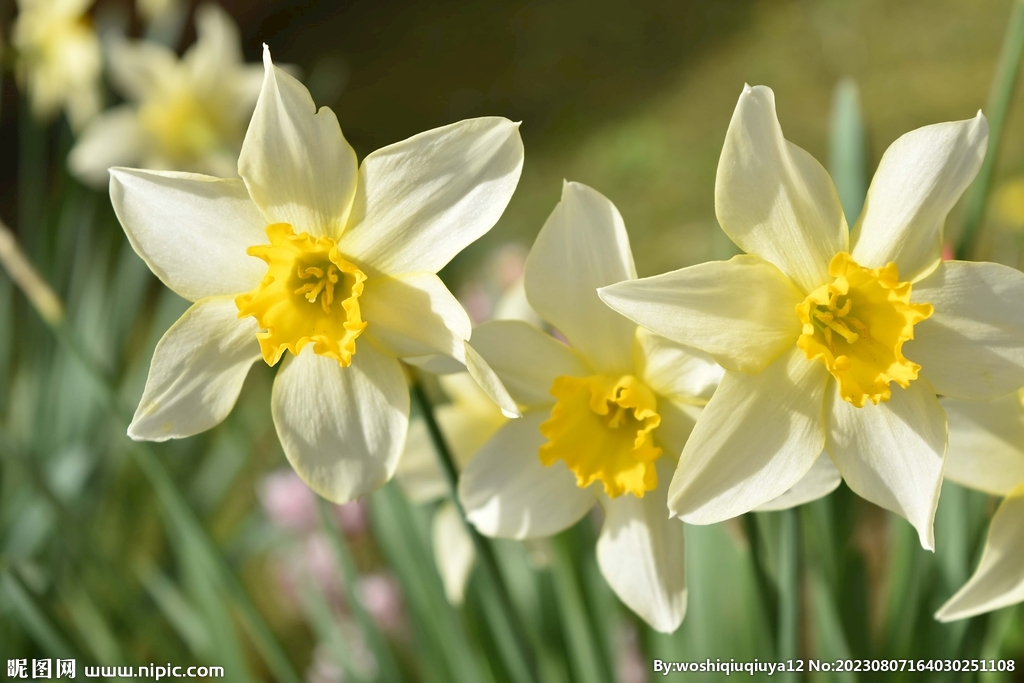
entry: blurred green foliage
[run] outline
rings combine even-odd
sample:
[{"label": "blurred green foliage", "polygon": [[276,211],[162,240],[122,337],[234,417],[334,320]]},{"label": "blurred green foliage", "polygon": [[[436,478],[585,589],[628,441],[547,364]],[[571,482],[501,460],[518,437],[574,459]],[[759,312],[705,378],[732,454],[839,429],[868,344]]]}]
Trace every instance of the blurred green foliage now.
[{"label": "blurred green foliage", "polygon": [[[325,680],[519,681],[496,599],[476,570],[463,608],[449,606],[434,570],[428,518],[390,485],[369,498],[370,534],[345,535],[325,513],[323,522],[343,596],[305,576],[293,592],[281,584],[279,558],[297,554],[301,538],[272,524],[257,502],[257,482],[284,462],[268,412],[272,370],[257,363],[231,416],[218,428],[191,439],[140,447],[127,440],[123,414],[137,404],[155,342],[187,305],[157,282],[127,244],[104,195],[81,188],[63,170],[71,132],[38,127],[13,97],[9,77],[4,92],[1,218],[14,227],[32,261],[68,304],[67,330],[95,365],[91,370],[54,337],[0,273],[0,658],[72,657],[89,664],[203,663],[224,666],[229,680]],[[831,165],[852,223],[877,156],[898,134],[927,123],[971,116],[985,101],[1010,6],[1007,0],[715,2],[586,2],[296,3],[246,4],[225,3],[240,20],[250,52],[266,39],[280,59],[302,65],[319,103],[332,105],[360,154],[423,129],[468,116],[494,113],[522,119],[528,155],[521,187],[498,227],[457,259],[444,275],[456,286],[479,277],[484,255],[506,241],[529,242],[556,203],[562,178],[586,182],[610,196],[626,217],[641,275],[730,255],[713,215],[714,174],[722,139],[743,81],[771,85],[789,138]],[[651,677],[651,660],[770,660],[783,645],[803,658],[1020,658],[1024,652],[1024,624],[1018,607],[944,626],[931,617],[974,568],[994,501],[947,483],[936,520],[937,553],[923,552],[911,527],[842,489],[795,512],[755,514],[749,521],[687,528],[688,615],[674,635],[655,634],[617,602],[600,577],[594,556],[595,520],[589,518],[548,544],[493,543],[505,582],[527,630],[540,681],[643,681]],[[402,609],[399,627],[380,622],[358,590],[357,575],[376,571],[398,580]],[[1020,171],[1024,158],[1024,114],[1018,108],[1007,121],[997,179]],[[1005,676],[903,674],[886,680],[1010,680]],[[813,680],[872,680],[852,674]]]}]

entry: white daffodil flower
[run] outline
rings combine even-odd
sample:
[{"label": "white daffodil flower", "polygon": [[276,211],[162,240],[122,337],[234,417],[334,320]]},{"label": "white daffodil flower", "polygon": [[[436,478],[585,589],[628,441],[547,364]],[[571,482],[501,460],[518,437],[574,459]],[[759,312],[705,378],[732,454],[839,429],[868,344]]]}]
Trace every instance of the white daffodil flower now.
[{"label": "white daffodil flower", "polygon": [[666,515],[667,482],[702,405],[708,401],[723,372],[709,356],[652,334],[605,306],[597,296],[597,287],[637,278],[623,220],[610,200],[584,185],[566,182],[560,201],[538,236],[526,263],[525,288],[531,305],[541,318],[565,336],[571,347],[523,321],[493,321],[476,327],[473,342],[523,409],[523,418],[505,423],[465,466],[458,490],[469,520],[485,535],[521,539],[550,536],[571,526],[599,503],[605,516],[597,547],[598,563],[605,578],[622,601],[655,629],[672,633],[685,617],[686,597],[683,554],[684,525]]},{"label": "white daffodil flower", "polygon": [[100,44],[87,13],[93,0],[17,0],[18,14],[12,29],[12,44],[18,50],[16,72],[20,86],[26,88],[34,116],[46,122],[63,109],[73,129],[78,130],[101,109],[102,101],[100,87],[102,56]]},{"label": "white daffodil flower", "polygon": [[1024,394],[1017,392],[986,403],[945,398],[941,401],[949,417],[949,452],[945,477],[962,485],[1005,498],[993,517],[979,566],[965,585],[941,607],[935,617],[941,621],[951,621],[981,614],[1024,601]]},{"label": "white daffodil flower", "polygon": [[601,296],[611,307],[654,332],[705,351],[728,370],[687,443],[669,491],[669,509],[686,521],[703,524],[731,518],[778,496],[806,474],[824,446],[850,488],[863,497],[908,519],[917,528],[923,547],[933,548],[933,521],[942,478],[947,442],[946,416],[935,394],[972,399],[988,398],[1014,391],[1024,384],[1024,275],[1000,264],[940,261],[944,218],[978,171],[986,149],[987,125],[985,117],[924,127],[902,136],[885,152],[872,182],[860,220],[850,235],[832,179],[816,160],[783,137],[770,88],[745,86],[727,132],[716,181],[716,212],[723,229],[746,254],[602,289]]},{"label": "white daffodil flower", "polygon": [[195,303],[158,342],[144,393],[128,433],[133,439],[160,440],[188,436],[216,425],[232,409],[250,365],[261,357],[272,366],[285,357],[273,387],[272,412],[278,435],[292,467],[314,491],[335,502],[345,502],[382,485],[393,475],[408,428],[409,394],[399,359],[445,357],[464,365],[510,417],[519,415],[515,404],[479,355],[467,343],[472,329],[467,314],[436,274],[453,256],[492,227],[508,203],[519,178],[524,155],[518,125],[502,118],[473,119],[432,130],[369,154],[359,167],[331,109],[317,110],[307,90],[294,78],[274,66],[265,48],[265,81],[239,157],[239,181],[185,173],[112,168],[110,189],[113,206],[134,249],[169,288]]},{"label": "white daffodil flower", "polygon": [[246,126],[262,86],[263,65],[244,63],[238,26],[223,9],[209,3],[196,9],[197,42],[180,59],[168,48],[156,42],[119,40],[112,43],[109,52],[110,75],[115,86],[129,102],[104,112],[85,129],[67,159],[70,171],[83,182],[100,188],[108,182],[108,168],[115,166],[137,166],[150,169],[199,172],[222,177],[234,176]]}]

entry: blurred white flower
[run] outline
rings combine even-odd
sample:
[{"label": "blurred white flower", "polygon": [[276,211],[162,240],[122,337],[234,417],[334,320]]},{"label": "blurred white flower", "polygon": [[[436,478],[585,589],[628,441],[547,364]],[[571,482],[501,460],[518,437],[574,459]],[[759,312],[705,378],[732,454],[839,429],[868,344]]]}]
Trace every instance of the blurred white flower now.
[{"label": "blurred white flower", "polygon": [[169,48],[156,42],[119,39],[110,43],[109,60],[111,80],[128,102],[102,113],[85,129],[67,159],[71,172],[82,181],[93,186],[105,186],[108,179],[108,168],[115,166],[137,166],[150,169],[200,172],[221,177],[235,176],[239,153],[248,122],[261,89],[263,65],[244,63],[239,30],[232,18],[218,6],[207,3],[196,10],[197,42],[179,59]]},{"label": "blurred white flower", "polygon": [[468,344],[472,326],[466,313],[436,274],[453,256],[492,227],[505,208],[518,181],[524,155],[517,125],[501,117],[472,119],[429,131],[372,153],[359,166],[330,108],[317,110],[308,92],[297,80],[274,66],[265,48],[265,80],[239,159],[240,180],[181,173],[112,168],[110,193],[114,208],[134,249],[166,285],[195,304],[169,329],[156,347],[146,387],[128,433],[134,440],[161,440],[190,436],[218,424],[233,407],[250,366],[261,357],[271,366],[285,358],[273,387],[272,412],[279,439],[293,468],[313,490],[333,502],[347,502],[384,484],[394,474],[408,428],[409,394],[401,362],[455,364],[468,370],[508,415],[518,416],[517,407],[489,367]]},{"label": "blurred white flower", "polygon": [[667,497],[671,512],[688,522],[706,524],[734,517],[776,497],[808,474],[824,446],[853,492],[910,520],[925,548],[934,547],[933,525],[947,445],[947,418],[935,394],[982,400],[1014,391],[1024,384],[1024,274],[999,264],[941,261],[944,218],[980,168],[989,134],[985,117],[924,127],[902,136],[889,147],[878,166],[859,221],[851,236],[832,180],[817,161],[783,137],[770,88],[746,86],[741,95],[727,133],[716,180],[716,212],[723,229],[746,254],[602,289],[601,297],[617,311],[653,331],[707,352],[728,370],[686,445]]},{"label": "blurred white flower", "polygon": [[[708,356],[651,334],[601,303],[596,288],[637,277],[622,216],[608,199],[582,184],[566,183],[561,200],[539,234],[526,262],[525,289],[530,303],[542,319],[564,334],[569,347],[531,325],[520,321],[492,321],[476,328],[473,342],[523,409],[523,419],[506,422],[476,453],[465,467],[458,489],[469,520],[485,535],[521,539],[550,536],[574,524],[598,503],[604,508],[604,520],[597,546],[598,563],[606,580],[624,603],[657,630],[670,633],[680,626],[686,607],[682,522],[668,518],[666,503],[668,480],[701,407],[713,394],[723,370]],[[834,480],[810,496],[823,495],[835,487]],[[822,486],[820,477],[810,485]]]},{"label": "blurred white flower", "polygon": [[945,398],[941,401],[949,418],[949,451],[945,476],[954,482],[992,495],[1005,497],[992,519],[981,560],[974,574],[962,588],[941,607],[935,617],[941,621],[950,621],[970,617],[1024,601],[1024,393],[1018,392],[985,403]]},{"label": "blurred white flower", "polygon": [[18,14],[13,26],[12,43],[17,50],[16,73],[19,85],[27,91],[33,114],[42,121],[49,121],[63,108],[73,129],[79,129],[100,110],[102,103],[100,84],[102,61],[100,44],[87,13],[93,0],[18,0]]}]

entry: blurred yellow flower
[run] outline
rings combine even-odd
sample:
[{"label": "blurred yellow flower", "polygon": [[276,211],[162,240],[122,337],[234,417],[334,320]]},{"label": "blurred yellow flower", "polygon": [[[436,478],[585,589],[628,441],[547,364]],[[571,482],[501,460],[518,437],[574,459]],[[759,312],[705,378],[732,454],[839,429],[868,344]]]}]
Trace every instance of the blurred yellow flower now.
[{"label": "blurred yellow flower", "polygon": [[190,171],[226,177],[236,175],[238,155],[249,119],[262,85],[262,65],[244,63],[239,30],[232,18],[218,6],[207,3],[196,10],[197,41],[180,59],[168,48],[155,42],[119,40],[112,43],[109,52],[110,79],[129,102],[104,112],[85,129],[68,157],[69,170],[84,182],[96,186],[106,185],[111,166],[129,165],[152,169]]},{"label": "blurred yellow flower", "polygon": [[1024,177],[1016,177],[1003,182],[993,193],[991,201],[991,220],[1004,229],[1016,232],[1024,232]]},{"label": "blurred yellow flower", "polygon": [[[540,232],[526,262],[525,292],[536,313],[568,339],[569,346],[524,321],[492,321],[476,327],[473,343],[523,409],[523,418],[503,424],[469,461],[460,480],[459,493],[469,520],[485,535],[522,539],[547,537],[572,525],[599,503],[606,515],[596,549],[602,574],[621,600],[655,629],[672,633],[685,615],[684,525],[666,515],[667,480],[699,413],[713,393],[723,371],[709,356],[650,333],[605,306],[596,295],[599,287],[636,278],[629,242],[620,213],[607,198],[585,185],[566,182],[560,202]],[[831,477],[816,472],[792,491],[787,504],[795,505],[828,493],[838,485],[838,473]]]},{"label": "blurred yellow flower", "polygon": [[12,30],[12,44],[17,50],[16,74],[20,86],[26,89],[34,116],[48,122],[63,108],[73,129],[79,129],[100,110],[102,103],[100,84],[102,61],[100,44],[87,13],[93,0],[18,0],[18,14]]},{"label": "blurred yellow flower", "polygon": [[113,206],[133,247],[167,286],[194,304],[158,343],[143,396],[128,433],[133,439],[162,440],[192,435],[216,425],[232,410],[250,365],[261,357],[273,364],[288,350],[274,383],[272,411],[279,438],[294,469],[313,490],[332,501],[345,502],[379,487],[393,476],[408,428],[409,394],[399,359],[412,363],[456,365],[467,369],[509,416],[518,416],[518,409],[493,372],[467,343],[472,329],[467,314],[436,274],[452,257],[491,228],[506,207],[518,181],[524,155],[517,124],[502,118],[471,119],[429,131],[369,154],[359,167],[331,109],[317,110],[306,88],[275,66],[264,49],[265,79],[238,162],[239,181],[178,172],[112,168],[110,190]]},{"label": "blurred yellow flower", "polygon": [[935,616],[943,622],[970,617],[1024,601],[1024,394],[1016,392],[988,402],[967,401],[948,398],[941,400],[949,419],[949,453],[945,477],[960,484],[992,495],[1005,497],[993,518],[979,566],[965,585],[941,607]]},{"label": "blurred yellow flower", "polygon": [[805,477],[824,447],[850,487],[859,495],[908,519],[917,528],[922,546],[934,547],[933,525],[947,445],[947,420],[935,394],[972,399],[991,398],[1024,387],[1024,274],[997,264],[941,261],[945,216],[977,173],[985,153],[988,131],[985,117],[924,127],[902,136],[885,152],[872,182],[861,217],[851,236],[832,180],[816,160],[784,138],[770,88],[746,86],[742,92],[727,133],[716,180],[716,212],[724,231],[747,254],[601,289],[600,297],[617,311],[654,332],[707,352],[728,370],[683,450],[668,496],[670,510],[687,522],[706,524],[734,517],[773,499]]}]

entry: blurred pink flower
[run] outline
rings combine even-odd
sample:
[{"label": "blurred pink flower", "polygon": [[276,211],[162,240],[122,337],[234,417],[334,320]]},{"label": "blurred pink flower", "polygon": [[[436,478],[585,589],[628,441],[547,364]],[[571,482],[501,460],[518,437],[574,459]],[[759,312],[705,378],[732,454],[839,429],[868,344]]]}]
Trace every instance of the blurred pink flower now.
[{"label": "blurred pink flower", "polygon": [[941,257],[942,260],[945,261],[955,260],[956,257],[954,247],[949,243],[944,243],[942,248]]},{"label": "blurred pink flower", "polygon": [[396,631],[402,627],[404,618],[400,588],[397,581],[392,576],[381,573],[374,573],[362,576],[358,581],[357,588],[357,593],[364,606],[375,622],[383,629],[387,631]]},{"label": "blurred pink flower", "polygon": [[357,537],[366,533],[368,524],[368,511],[365,497],[342,505],[334,506],[334,516],[342,532],[349,537]]},{"label": "blurred pink flower", "polygon": [[272,523],[281,528],[292,531],[304,531],[314,528],[317,522],[316,496],[290,468],[282,468],[265,476],[257,487],[257,493],[261,504]]}]

